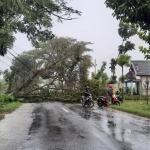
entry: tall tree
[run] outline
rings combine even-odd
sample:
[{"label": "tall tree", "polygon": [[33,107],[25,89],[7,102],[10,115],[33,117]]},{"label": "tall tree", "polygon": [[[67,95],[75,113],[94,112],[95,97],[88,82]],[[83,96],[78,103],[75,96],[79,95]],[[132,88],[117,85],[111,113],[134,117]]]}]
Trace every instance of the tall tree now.
[{"label": "tall tree", "polygon": [[127,0],[123,1],[119,0],[105,0],[105,2],[106,6],[114,10],[113,15],[113,16],[120,20],[124,22],[129,23],[137,24],[142,30],[146,31],[150,29],[150,19],[149,0],[144,0],[146,1],[140,0]]},{"label": "tall tree", "polygon": [[88,74],[89,76],[88,69],[93,66],[92,61],[92,57],[89,55],[83,55],[81,61],[79,63],[79,74],[80,84],[85,83],[88,79]]},{"label": "tall tree", "polygon": [[[65,89],[63,88],[69,89],[76,88],[80,82],[80,80],[86,79],[88,75],[88,69],[92,64],[91,60],[91,56],[85,53],[91,51],[87,46],[90,42],[81,42],[71,38],[62,38],[64,37],[59,38],[55,37],[55,38],[49,41],[40,44],[40,48],[35,49],[24,53],[17,58],[19,59],[14,59],[12,64],[11,71],[9,74],[12,75],[7,77],[10,86],[9,90],[11,91],[15,88],[18,93],[18,91],[29,92],[36,91],[46,86],[53,85],[57,81],[58,88],[61,89]],[[46,80],[49,80],[49,83],[45,83]],[[83,66],[83,71],[82,69]]]},{"label": "tall tree", "polygon": [[0,2],[0,55],[4,56],[7,52],[7,49],[12,47],[15,40],[14,35],[14,33],[20,32],[26,34],[28,39],[32,42],[33,46],[37,47],[39,42],[44,42],[44,41],[52,39],[54,36],[51,30],[52,26],[53,26],[52,21],[52,20],[55,16],[58,20],[58,21],[67,20],[72,20],[71,15],[71,14],[75,14],[79,15],[82,13],[70,7],[67,6],[67,2],[65,2],[65,0],[27,0],[22,1],[20,0],[5,0],[1,1]]},{"label": "tall tree", "polygon": [[122,42],[121,46],[120,44],[118,48],[119,54],[124,54],[131,50],[131,51],[135,49],[134,46],[135,48],[135,44],[130,42],[131,41],[127,41],[129,38],[137,33],[137,29],[134,25],[130,24],[132,25],[126,23],[120,22],[119,25],[118,33],[122,39]]},{"label": "tall tree", "polygon": [[97,89],[94,90],[98,92],[94,94],[98,94],[101,93],[103,95],[107,94],[106,93],[107,86],[108,82],[108,78],[109,80],[107,73],[105,71],[107,63],[104,61],[103,61],[101,66],[99,70],[98,69],[96,74],[94,73],[92,73],[92,78],[93,84],[94,82],[97,86]]},{"label": "tall tree", "polygon": [[[122,68],[122,72],[121,81],[123,84],[125,79],[124,76],[124,71],[123,73],[124,69],[123,71],[124,67],[124,66],[129,67],[130,66],[130,62],[129,62],[131,57],[132,56],[130,56],[126,54],[122,54],[118,57],[120,58],[117,58],[117,64]],[[122,99],[124,99],[123,92],[124,94],[123,89],[123,87],[122,90]]]},{"label": "tall tree", "polygon": [[[118,33],[122,39],[122,45],[119,45],[118,49],[119,53],[117,60],[117,63],[120,67],[121,65],[122,71],[122,79],[123,77],[123,68],[124,66],[128,66],[129,62],[128,62],[130,59],[130,55],[129,57],[126,53],[131,50],[131,51],[135,49],[135,44],[130,42],[131,41],[127,41],[129,38],[137,33],[137,29],[135,25],[134,27],[134,25],[121,22],[120,21],[119,26]],[[123,84],[123,79],[122,82]]]},{"label": "tall tree", "polygon": [[102,85],[104,88],[106,84],[108,79],[108,75],[104,72],[106,68],[107,63],[105,61],[103,62],[102,63],[101,68],[100,68],[95,75],[93,72],[92,77],[93,79],[99,81],[100,87]]},{"label": "tall tree", "polygon": [[124,83],[123,77],[124,73],[123,70],[124,66],[129,67],[130,65],[129,61],[130,61],[131,56],[130,56],[126,54],[122,54],[118,57],[120,58],[117,58],[117,63],[122,69],[122,83]]},{"label": "tall tree", "polygon": [[112,75],[109,82],[112,84],[116,83],[117,81],[116,82],[117,76],[115,74],[116,67],[117,63],[116,59],[112,58],[110,63],[110,67],[109,68],[111,69]]},{"label": "tall tree", "polygon": [[[114,11],[112,15],[118,19],[126,23],[136,24],[136,25],[139,29],[139,30],[138,34],[140,38],[150,45],[150,17],[149,0],[144,0],[146,1],[140,0],[128,0],[124,1],[118,0],[105,0],[105,2],[106,6],[114,10]],[[140,51],[144,54],[146,59],[150,59],[150,53],[149,48],[145,48],[141,46],[140,48],[139,46]]]}]

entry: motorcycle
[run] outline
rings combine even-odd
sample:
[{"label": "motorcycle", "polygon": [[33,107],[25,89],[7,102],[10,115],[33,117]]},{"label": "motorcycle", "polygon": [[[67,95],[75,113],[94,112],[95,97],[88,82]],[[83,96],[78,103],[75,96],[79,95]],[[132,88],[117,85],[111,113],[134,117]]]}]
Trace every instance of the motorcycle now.
[{"label": "motorcycle", "polygon": [[123,102],[123,100],[120,95],[116,95],[117,99],[121,102]]},{"label": "motorcycle", "polygon": [[92,108],[94,106],[94,102],[91,94],[89,92],[89,97],[88,95],[87,100],[85,100],[85,96],[82,96],[81,103],[84,108],[86,105]]},{"label": "motorcycle", "polygon": [[112,104],[120,105],[120,102],[118,98],[117,98],[115,94],[112,94]]},{"label": "motorcycle", "polygon": [[121,96],[120,92],[117,91],[116,94],[117,99],[121,102],[123,102],[123,100]]},{"label": "motorcycle", "polygon": [[107,107],[109,104],[108,98],[104,96],[99,96],[97,99],[97,105],[100,107],[105,106],[103,107]]}]

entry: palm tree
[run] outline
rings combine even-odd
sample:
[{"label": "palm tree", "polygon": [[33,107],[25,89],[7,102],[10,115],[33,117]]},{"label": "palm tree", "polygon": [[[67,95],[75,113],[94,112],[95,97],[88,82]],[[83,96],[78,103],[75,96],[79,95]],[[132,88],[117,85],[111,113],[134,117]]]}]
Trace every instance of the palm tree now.
[{"label": "palm tree", "polygon": [[117,63],[116,59],[112,58],[110,64],[112,66],[108,67],[110,68],[113,75],[114,76],[115,75],[115,71]]},{"label": "palm tree", "polygon": [[[123,77],[124,74],[123,71],[124,66],[129,67],[130,65],[129,61],[131,57],[132,56],[130,56],[126,54],[122,54],[118,57],[120,58],[117,58],[117,63],[122,69],[122,77]],[[122,78],[122,82],[123,83],[124,82]]]}]

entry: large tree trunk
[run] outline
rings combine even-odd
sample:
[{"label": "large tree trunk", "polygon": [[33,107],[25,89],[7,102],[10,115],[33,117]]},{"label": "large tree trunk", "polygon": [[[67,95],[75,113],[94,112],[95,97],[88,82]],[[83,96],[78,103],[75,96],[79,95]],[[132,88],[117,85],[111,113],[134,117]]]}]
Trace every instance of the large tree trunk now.
[{"label": "large tree trunk", "polygon": [[57,60],[49,66],[36,71],[37,72],[34,72],[32,76],[19,87],[15,90],[15,92],[19,92],[20,91],[24,88],[28,86],[34,79],[35,78],[42,73],[48,69],[49,69],[53,66],[57,64],[58,62],[62,62],[63,61],[71,55],[69,53],[67,56],[67,52],[65,55],[64,53],[64,57],[60,57],[62,58]]}]

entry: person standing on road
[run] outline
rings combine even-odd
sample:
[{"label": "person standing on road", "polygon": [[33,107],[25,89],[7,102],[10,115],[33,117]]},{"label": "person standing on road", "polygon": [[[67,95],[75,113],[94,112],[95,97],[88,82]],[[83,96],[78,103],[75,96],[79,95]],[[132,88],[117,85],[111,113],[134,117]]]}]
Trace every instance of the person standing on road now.
[{"label": "person standing on road", "polygon": [[112,99],[113,89],[113,85],[111,84],[109,84],[107,91],[107,95],[109,102],[110,105],[112,103]]}]

